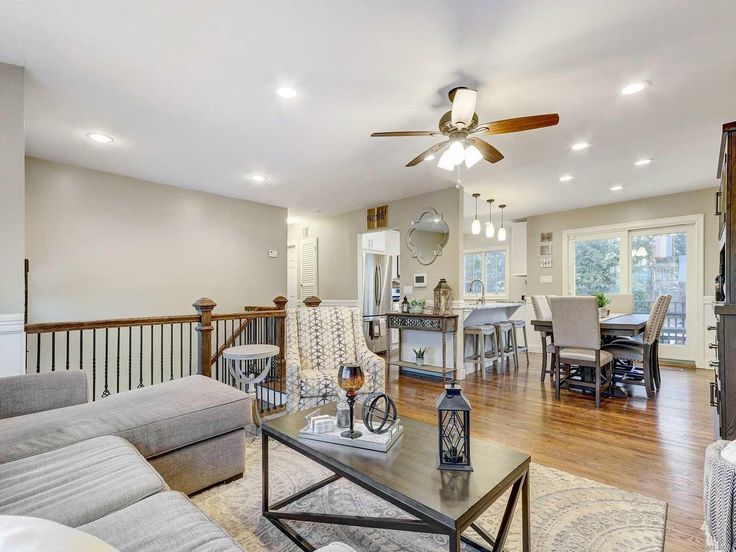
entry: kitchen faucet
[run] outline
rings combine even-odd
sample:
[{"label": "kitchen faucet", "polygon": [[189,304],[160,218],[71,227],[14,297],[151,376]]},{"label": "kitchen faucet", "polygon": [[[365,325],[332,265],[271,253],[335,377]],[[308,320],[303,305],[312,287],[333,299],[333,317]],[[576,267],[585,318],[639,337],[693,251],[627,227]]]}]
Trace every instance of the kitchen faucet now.
[{"label": "kitchen faucet", "polygon": [[469,292],[472,293],[474,284],[477,282],[481,285],[481,299],[477,300],[476,299],[476,304],[480,304],[485,305],[486,301],[485,300],[485,286],[482,280],[478,279],[475,279],[470,282]]}]

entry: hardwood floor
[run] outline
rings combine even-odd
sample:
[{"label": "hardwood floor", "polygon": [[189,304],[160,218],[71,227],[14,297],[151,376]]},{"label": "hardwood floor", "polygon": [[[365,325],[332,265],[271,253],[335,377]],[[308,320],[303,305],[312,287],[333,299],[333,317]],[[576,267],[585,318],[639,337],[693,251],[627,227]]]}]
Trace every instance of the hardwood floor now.
[{"label": "hardwood floor", "polygon": [[[461,384],[473,408],[472,436],[495,441],[530,454],[534,462],[666,501],[669,509],[664,550],[678,552],[706,550],[702,530],[702,484],[705,447],[713,441],[712,419],[708,401],[709,371],[662,367],[662,389],[653,400],[647,401],[642,387],[629,387],[635,398],[623,399],[603,399],[601,408],[596,411],[592,398],[563,390],[561,400],[556,402],[549,379],[543,384],[539,381],[541,355],[531,354],[528,368],[522,358],[519,371],[486,369],[485,376],[473,373]],[[407,416],[432,422],[435,416],[434,401],[440,390],[440,382],[399,375],[392,367],[386,390],[397,402],[399,412]]]}]

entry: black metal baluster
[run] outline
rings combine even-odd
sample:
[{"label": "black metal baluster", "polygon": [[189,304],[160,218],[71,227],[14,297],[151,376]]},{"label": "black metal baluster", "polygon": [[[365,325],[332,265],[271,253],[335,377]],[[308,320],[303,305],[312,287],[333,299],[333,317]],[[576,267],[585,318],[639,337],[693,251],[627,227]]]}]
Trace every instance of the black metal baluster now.
[{"label": "black metal baluster", "polygon": [[143,379],[143,352],[144,344],[143,327],[141,324],[140,328],[139,339],[140,346],[139,351],[139,383],[137,388],[144,388]]},{"label": "black metal baluster", "polygon": [[51,371],[55,371],[55,353],[56,349],[55,344],[55,332],[52,331],[51,334],[52,347],[51,350],[52,361],[51,362]]},{"label": "black metal baluster", "polygon": [[183,377],[183,327],[183,323],[180,323],[180,373],[180,377]]},{"label": "black metal baluster", "polygon": [[101,398],[105,398],[110,395],[108,384],[108,372],[109,350],[109,344],[108,340],[109,328],[105,328],[105,346],[104,369],[104,388],[102,393]]},{"label": "black metal baluster", "polygon": [[163,323],[160,326],[160,375],[161,379],[160,382],[163,383],[163,379],[164,375],[163,376],[164,364],[164,332]]},{"label": "black metal baluster", "polygon": [[121,329],[119,326],[117,329],[117,336],[116,367],[116,393],[120,393],[120,335]]},{"label": "black metal baluster", "polygon": [[193,365],[192,358],[193,351],[192,346],[193,348],[192,337],[192,324],[190,321],[189,326],[189,375],[192,375],[192,369]]},{"label": "black metal baluster", "polygon": [[170,381],[173,380],[173,349],[174,323],[170,324]]},{"label": "black metal baluster", "polygon": [[69,371],[70,365],[70,353],[69,349],[70,345],[70,333],[67,329],[65,338],[66,340],[65,361],[65,369]]},{"label": "black metal baluster", "polygon": [[80,330],[80,355],[79,366],[80,370],[83,370],[83,330]]},{"label": "black metal baluster", "polygon": [[40,368],[41,346],[41,333],[37,333],[37,345],[36,350],[37,348],[36,356],[37,354],[36,363],[36,372],[40,374]]},{"label": "black metal baluster", "polygon": [[[217,348],[219,348],[219,333],[220,321],[218,320],[215,324],[215,343]],[[216,360],[215,369],[215,380],[219,380],[220,357]]]},{"label": "black metal baluster", "polygon": [[93,348],[92,359],[93,363],[92,376],[92,383],[93,387],[92,394],[92,400],[95,401],[96,399],[96,329],[93,329]]},{"label": "black metal baluster", "polygon": [[150,382],[152,386],[154,383],[154,325],[151,325],[150,328],[151,329],[150,336],[150,340],[151,348],[150,353],[151,359],[150,368],[151,378]]},{"label": "black metal baluster", "polygon": [[128,380],[129,390],[133,389],[132,388],[132,334],[133,326],[129,326],[129,340],[128,371]]}]

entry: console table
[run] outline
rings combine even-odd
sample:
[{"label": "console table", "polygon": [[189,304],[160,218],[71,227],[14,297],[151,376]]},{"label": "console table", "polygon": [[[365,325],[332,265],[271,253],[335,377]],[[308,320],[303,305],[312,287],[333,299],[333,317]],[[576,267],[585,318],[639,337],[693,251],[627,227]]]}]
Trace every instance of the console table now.
[{"label": "console table", "polygon": [[[456,359],[458,315],[448,314],[444,315],[426,314],[386,313],[388,341],[387,346],[387,366],[394,365],[399,367],[401,374],[402,368],[408,368],[414,371],[421,371],[442,376],[443,381],[450,374],[452,379],[457,379],[457,364]],[[442,366],[426,364],[419,365],[414,362],[402,360],[402,353],[403,331],[422,331],[437,332],[441,333],[442,353]],[[398,345],[398,357],[394,359],[391,354],[392,345],[391,340],[391,329],[397,329],[399,334]],[[449,334],[453,340],[453,353],[452,368],[448,370],[447,359],[447,338]]]}]

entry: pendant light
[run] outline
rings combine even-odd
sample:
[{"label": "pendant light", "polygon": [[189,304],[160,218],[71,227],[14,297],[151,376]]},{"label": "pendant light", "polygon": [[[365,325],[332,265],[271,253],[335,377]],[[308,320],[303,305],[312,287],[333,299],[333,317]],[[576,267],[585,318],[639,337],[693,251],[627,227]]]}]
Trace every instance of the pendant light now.
[{"label": "pendant light", "polygon": [[504,226],[503,211],[507,205],[503,204],[498,206],[501,210],[501,226],[498,231],[498,240],[501,241],[506,241],[506,230]]},{"label": "pendant light", "polygon": [[488,239],[493,238],[495,234],[495,228],[492,222],[492,218],[491,214],[492,204],[494,201],[494,199],[488,199],[487,201],[489,205],[489,220],[486,224],[485,229],[485,234]]},{"label": "pendant light", "polygon": [[474,235],[479,235],[481,231],[481,224],[478,218],[477,205],[478,199],[481,195],[479,193],[475,193],[471,195],[475,198],[475,217],[472,223],[471,228],[471,233]]}]

